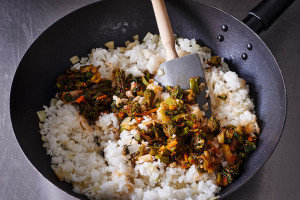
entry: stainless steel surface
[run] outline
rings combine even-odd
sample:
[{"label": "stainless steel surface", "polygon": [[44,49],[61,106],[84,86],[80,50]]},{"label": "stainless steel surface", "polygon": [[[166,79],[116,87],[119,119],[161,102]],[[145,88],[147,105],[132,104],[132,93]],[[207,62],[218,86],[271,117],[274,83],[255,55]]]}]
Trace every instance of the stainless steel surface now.
[{"label": "stainless steel surface", "polygon": [[[75,199],[61,191],[40,175],[31,165],[24,156],[17,143],[11,125],[9,113],[9,96],[12,79],[19,62],[26,51],[32,43],[44,30],[61,17],[74,10],[95,1],[95,0],[0,0],[0,92],[1,96],[0,105],[0,199],[46,199],[58,199]],[[277,199],[298,199],[300,195],[299,185],[300,173],[298,172],[300,167],[300,135],[298,131],[300,128],[300,108],[298,104],[300,97],[300,41],[299,37],[300,33],[300,2],[297,0],[267,32],[261,34],[261,36],[272,52],[277,60],[285,79],[288,95],[288,110],[286,123],[282,137],[275,151],[269,160],[261,170],[245,185],[226,199]],[[248,11],[260,1],[258,0],[225,0],[221,1],[217,0],[201,0],[226,11],[241,20],[245,17]],[[52,59],[51,56],[46,59]]]}]

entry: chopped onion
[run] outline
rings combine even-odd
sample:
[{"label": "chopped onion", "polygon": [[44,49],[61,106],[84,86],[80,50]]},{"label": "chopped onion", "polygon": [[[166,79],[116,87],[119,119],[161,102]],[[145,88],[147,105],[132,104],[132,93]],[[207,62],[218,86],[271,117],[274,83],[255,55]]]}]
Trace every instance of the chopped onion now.
[{"label": "chopped onion", "polygon": [[135,45],[136,47],[136,43],[129,43],[127,47],[127,50],[131,50]]},{"label": "chopped onion", "polygon": [[125,42],[126,48],[130,43],[130,41],[128,40],[126,41]]},{"label": "chopped onion", "polygon": [[136,35],[134,36],[133,37],[134,40],[139,40],[139,35]]},{"label": "chopped onion", "polygon": [[114,41],[110,41],[104,44],[104,46],[105,46],[109,49],[113,50],[114,48]]},{"label": "chopped onion", "polygon": [[58,99],[54,98],[53,97],[50,101],[50,106],[55,106],[58,101]]},{"label": "chopped onion", "polygon": [[126,49],[125,47],[119,47],[120,52],[123,53],[127,50]]},{"label": "chopped onion", "polygon": [[122,122],[120,125],[123,129],[128,130],[130,130],[130,124],[129,124],[131,120],[131,117],[126,117]]},{"label": "chopped onion", "polygon": [[39,122],[39,128],[42,129],[43,129],[43,123]]},{"label": "chopped onion", "polygon": [[39,118],[40,122],[45,122],[46,118],[46,115],[45,110],[40,110],[42,111],[38,111],[37,114]]},{"label": "chopped onion", "polygon": [[143,41],[145,42],[152,38],[153,34],[149,32],[148,32],[144,38]]},{"label": "chopped onion", "polygon": [[153,160],[152,155],[151,154],[148,154],[138,157],[138,161],[149,162]]},{"label": "chopped onion", "polygon": [[78,56],[74,56],[68,60],[70,60],[70,61],[73,65],[79,62],[80,62],[80,60]]},{"label": "chopped onion", "polygon": [[159,38],[157,34],[156,34],[152,37],[151,42],[153,44],[157,44],[159,40]]}]

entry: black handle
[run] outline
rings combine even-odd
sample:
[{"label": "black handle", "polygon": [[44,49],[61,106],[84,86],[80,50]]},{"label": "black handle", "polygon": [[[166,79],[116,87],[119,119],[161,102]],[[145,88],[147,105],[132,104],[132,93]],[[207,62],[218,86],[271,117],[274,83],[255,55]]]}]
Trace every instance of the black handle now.
[{"label": "black handle", "polygon": [[248,16],[242,21],[249,27],[258,34],[268,29],[283,12],[296,0],[264,0],[261,2],[254,8],[248,13]]}]

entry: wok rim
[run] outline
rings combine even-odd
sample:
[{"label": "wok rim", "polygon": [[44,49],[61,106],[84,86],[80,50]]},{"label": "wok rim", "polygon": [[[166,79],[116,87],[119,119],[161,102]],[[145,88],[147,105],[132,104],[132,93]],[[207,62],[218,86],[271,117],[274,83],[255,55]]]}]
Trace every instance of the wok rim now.
[{"label": "wok rim", "polygon": [[[280,77],[282,81],[284,99],[283,112],[283,120],[280,127],[279,133],[270,153],[270,154],[265,157],[262,162],[260,162],[257,168],[248,176],[244,180],[244,181],[237,185],[231,190],[225,193],[223,193],[220,197],[219,193],[223,191],[223,187],[220,192],[215,195],[222,199],[226,197],[235,192],[248,182],[256,174],[257,174],[270,158],[274,152],[282,136],[286,120],[287,114],[288,103],[286,86],[284,78],[281,70],[274,56],[271,51],[265,43],[259,36],[257,33],[256,33],[240,20],[223,10],[207,3],[203,2],[199,0],[190,0],[190,1],[207,6],[216,10],[230,17],[238,23],[242,24],[243,28],[250,30],[251,32],[259,41],[266,49],[274,61],[277,66],[273,65],[273,69],[277,67]],[[54,186],[61,191],[73,197],[73,198],[77,198],[73,194],[66,191],[62,189],[52,182],[41,173],[29,159],[23,150],[19,142],[19,140],[15,132],[14,123],[12,119],[11,114],[13,109],[11,104],[12,100],[12,93],[16,80],[16,75],[19,71],[20,67],[24,61],[24,59],[30,50],[38,43],[40,38],[44,35],[51,29],[55,29],[56,25],[67,18],[72,15],[77,15],[83,10],[96,4],[100,4],[103,2],[109,2],[109,0],[99,0],[101,1],[94,2],[83,6],[68,13],[54,22],[43,31],[37,37],[26,50],[15,71],[13,79],[11,83],[10,91],[9,104],[9,110],[10,108],[9,116],[11,123],[13,131],[14,138],[16,139],[19,149],[25,157],[27,161],[34,169],[36,171],[45,179]],[[76,193],[77,195],[86,197],[85,195]],[[48,156],[47,154],[44,156]]]}]

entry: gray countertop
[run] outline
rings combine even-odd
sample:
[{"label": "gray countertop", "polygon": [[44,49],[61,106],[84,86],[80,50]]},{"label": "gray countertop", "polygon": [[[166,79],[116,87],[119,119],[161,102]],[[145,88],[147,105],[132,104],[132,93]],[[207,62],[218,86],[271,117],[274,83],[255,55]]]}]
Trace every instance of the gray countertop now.
[{"label": "gray countertop", "polygon": [[[0,0],[0,92],[1,96],[0,103],[0,199],[35,199],[58,199],[75,199],[53,185],[35,170],[23,154],[18,145],[13,132],[9,112],[9,98],[11,85],[14,74],[23,55],[36,38],[55,21],[76,9],[96,1],[92,0]],[[299,171],[300,167],[300,133],[300,108],[298,104],[300,97],[300,14],[300,1],[296,1],[268,31],[261,34],[262,39],[270,49],[278,62],[285,80],[288,96],[288,109],[285,127],[279,144],[269,160],[255,176],[241,188],[226,199],[279,199],[300,199],[299,185],[300,175]],[[203,0],[203,1],[222,9],[241,20],[245,17],[247,12],[259,2],[259,0]]]}]

